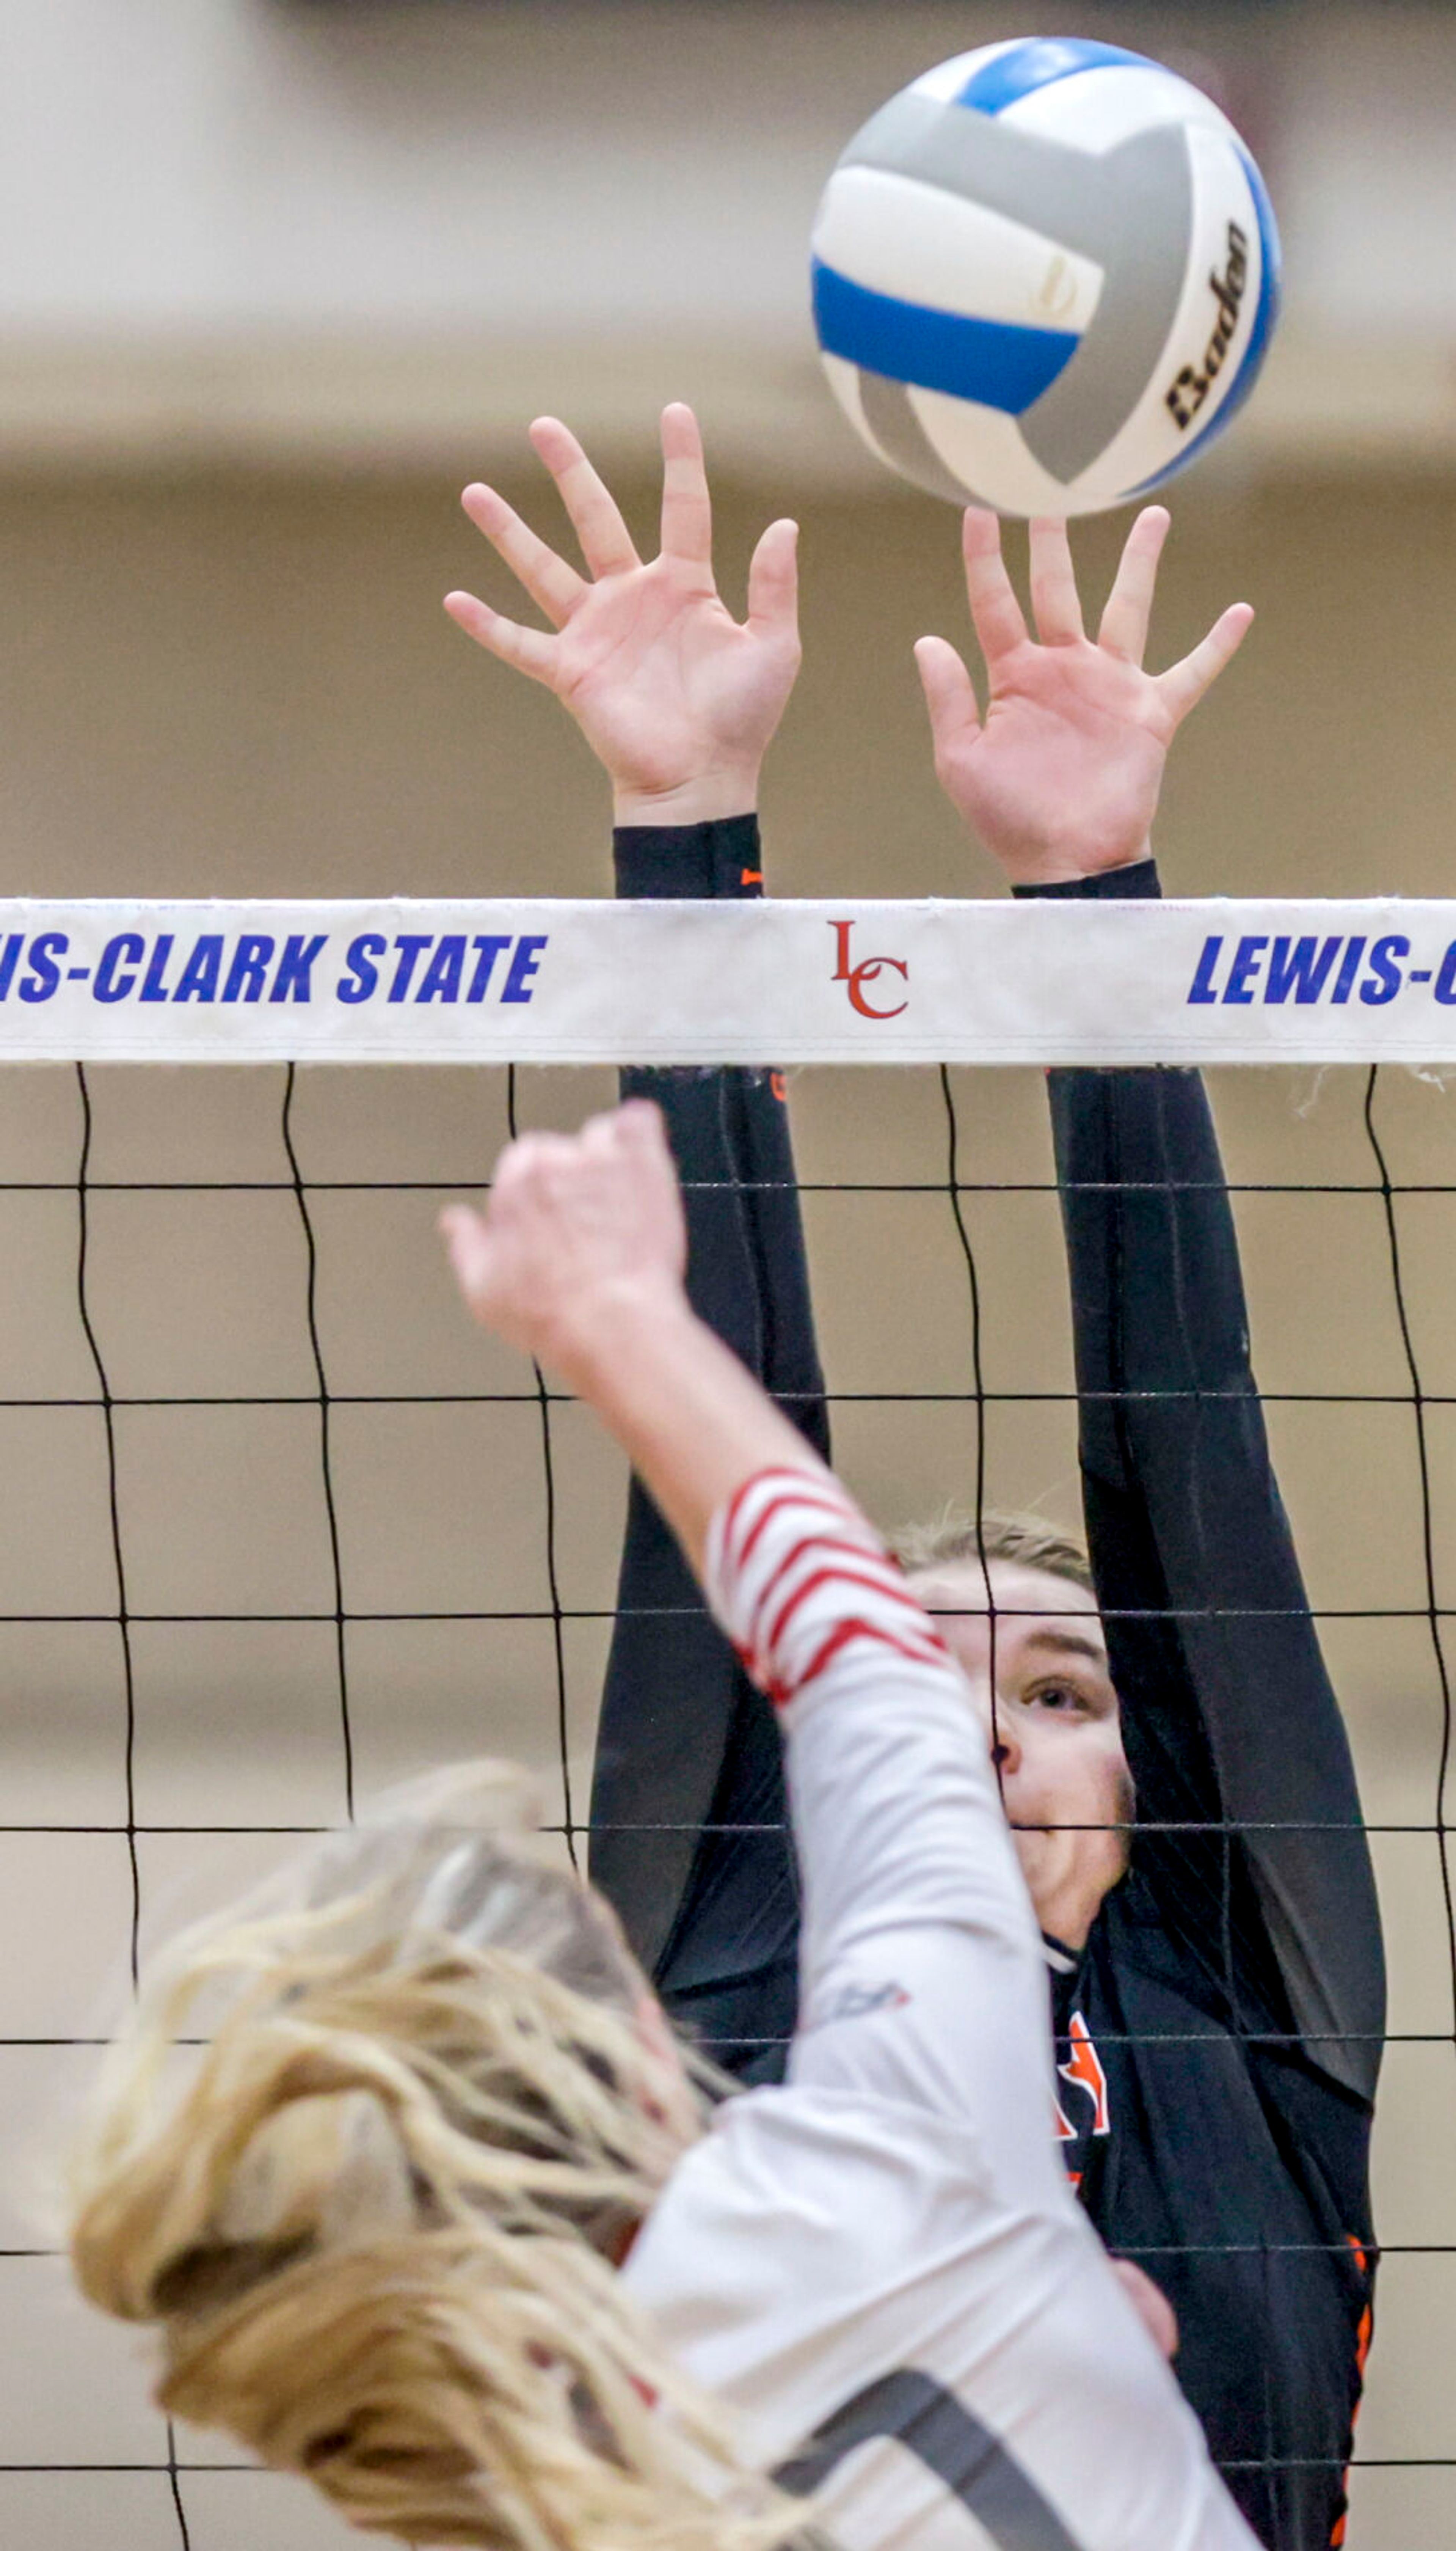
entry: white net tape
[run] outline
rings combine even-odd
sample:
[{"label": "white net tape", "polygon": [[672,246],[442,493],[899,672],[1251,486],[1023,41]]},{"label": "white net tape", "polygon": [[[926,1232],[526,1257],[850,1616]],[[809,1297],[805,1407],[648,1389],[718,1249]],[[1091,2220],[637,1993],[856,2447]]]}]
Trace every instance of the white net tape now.
[{"label": "white net tape", "polygon": [[765,902],[395,899],[363,902],[16,901],[0,906],[0,1059],[42,1061],[546,1063],[1211,1064],[1376,1062],[1456,1065],[1456,902],[1213,899],[1165,903]]}]

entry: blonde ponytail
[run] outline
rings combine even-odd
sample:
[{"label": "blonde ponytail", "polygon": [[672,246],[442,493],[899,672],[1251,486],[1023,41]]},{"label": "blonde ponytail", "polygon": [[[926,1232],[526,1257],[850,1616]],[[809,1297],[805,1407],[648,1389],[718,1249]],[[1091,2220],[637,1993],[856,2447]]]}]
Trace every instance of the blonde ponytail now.
[{"label": "blonde ponytail", "polygon": [[[645,1988],[604,1905],[546,1859],[527,1828],[523,1784],[494,1767],[397,1795],[371,1825],[310,1854],[250,1916],[184,1936],[151,1979],[109,2061],[74,2179],[71,2256],[80,2288],[102,2310],[161,2329],[161,2407],[231,2432],[271,2467],[307,2474],[352,2524],[414,2543],[529,2551],[763,2551],[803,2520],[791,2503],[743,2480],[719,2417],[662,2354],[611,2265],[702,2123],[699,2093],[639,2020]],[[177,2079],[176,2040],[205,2031],[211,2040],[190,2079]]]}]

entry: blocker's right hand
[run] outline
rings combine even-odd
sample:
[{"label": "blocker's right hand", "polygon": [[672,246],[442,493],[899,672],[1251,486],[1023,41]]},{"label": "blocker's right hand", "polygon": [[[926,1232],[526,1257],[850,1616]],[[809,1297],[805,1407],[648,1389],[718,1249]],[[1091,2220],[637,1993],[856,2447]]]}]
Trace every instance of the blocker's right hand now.
[{"label": "blocker's right hand", "polygon": [[631,1323],[659,1322],[685,1307],[686,1231],[681,1198],[660,1113],[648,1100],[634,1100],[588,1121],[575,1137],[534,1132],[512,1143],[500,1157],[485,1213],[461,1205],[445,1209],[438,1222],[460,1289],[474,1317],[508,1341],[575,1381],[620,1336],[624,1312]]},{"label": "blocker's right hand", "polygon": [[639,559],[618,506],[573,435],[557,420],[541,417],[531,428],[531,442],[557,484],[590,573],[585,578],[532,530],[497,491],[478,483],[464,489],[462,505],[553,627],[554,635],[515,623],[467,592],[447,594],[444,607],[462,629],[490,652],[556,692],[613,780],[618,824],[674,825],[713,820],[754,811],[761,758],[780,721],[801,661],[797,624],[796,525],[778,520],[761,536],[749,569],[747,622],[736,624],[718,594],[713,570],[711,505],[699,426],[690,408],[674,403],[662,412],[661,554],[647,564]]},{"label": "blocker's right hand", "polygon": [[957,651],[939,636],[922,637],[915,649],[930,718],[937,774],[945,793],[1015,885],[1042,885],[1106,872],[1145,858],[1168,750],[1179,727],[1232,658],[1254,617],[1247,604],[1232,604],[1191,654],[1158,675],[1143,668],[1158,561],[1170,520],[1164,508],[1146,507],[1132,525],[1096,640],[1086,634],[1065,523],[1043,519],[1030,524],[1030,580],[1036,636],[1030,635],[1003,561],[999,519],[985,508],[970,508],[963,520],[963,552],[971,616],[987,669],[987,709],[982,721],[970,672]]}]

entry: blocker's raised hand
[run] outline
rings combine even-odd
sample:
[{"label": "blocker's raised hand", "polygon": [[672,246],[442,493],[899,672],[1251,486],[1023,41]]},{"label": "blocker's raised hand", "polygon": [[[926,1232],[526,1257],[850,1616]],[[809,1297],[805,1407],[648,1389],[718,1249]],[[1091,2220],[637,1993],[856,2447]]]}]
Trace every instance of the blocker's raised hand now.
[{"label": "blocker's raised hand", "polygon": [[573,435],[557,420],[542,417],[531,428],[531,441],[555,482],[575,530],[589,574],[584,576],[535,534],[496,490],[477,483],[464,489],[463,506],[551,625],[552,635],[506,618],[472,595],[453,591],[444,600],[452,619],[489,651],[557,693],[613,779],[618,823],[691,823],[752,811],[761,758],[778,725],[799,666],[795,524],[772,523],[757,545],[749,571],[747,621],[736,624],[717,593],[713,567],[711,504],[699,429],[691,409],[675,403],[662,416],[663,482],[660,555],[643,564],[616,503]]},{"label": "blocker's raised hand", "polygon": [[595,1352],[603,1326],[619,1308],[670,1310],[681,1303],[687,1245],[681,1198],[660,1113],[649,1101],[635,1100],[587,1122],[577,1136],[532,1133],[509,1145],[498,1162],[485,1213],[462,1206],[448,1208],[439,1219],[453,1269],[468,1306],[481,1323],[572,1379],[582,1355]]},{"label": "blocker's raised hand", "polygon": [[1179,726],[1232,657],[1254,618],[1247,604],[1231,604],[1193,653],[1160,675],[1146,673],[1143,663],[1158,562],[1170,520],[1161,506],[1141,511],[1128,535],[1096,642],[1085,634],[1065,523],[1043,519],[1030,525],[1031,589],[1036,635],[1031,638],[1004,563],[997,515],[975,507],[964,517],[963,546],[971,616],[986,664],[989,703],[982,722],[971,675],[954,648],[938,637],[922,637],[915,649],[930,718],[937,774],[948,796],[1015,884],[1044,884],[1112,869],[1145,857],[1168,748]]}]

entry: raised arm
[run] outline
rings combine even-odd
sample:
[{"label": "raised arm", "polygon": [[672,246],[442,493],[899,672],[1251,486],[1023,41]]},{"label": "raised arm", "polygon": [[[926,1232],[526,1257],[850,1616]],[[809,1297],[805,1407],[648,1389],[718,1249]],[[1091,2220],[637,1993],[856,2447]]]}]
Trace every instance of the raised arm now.
[{"label": "raised arm", "polygon": [[[549,684],[572,714],[613,782],[617,892],[633,897],[750,898],[764,890],[756,814],[759,765],[798,669],[793,525],[778,522],[762,537],[750,571],[748,620],[735,625],[718,597],[713,569],[711,505],[700,437],[690,410],[672,406],[662,416],[664,477],[660,556],[644,564],[617,505],[572,435],[554,420],[539,420],[532,440],[558,487],[589,573],[581,576],[487,487],[468,488],[464,505],[554,627],[556,637],[517,627],[466,594],[449,597],[451,615],[495,654]],[[600,1722],[592,1804],[592,1875],[614,1903],[669,2008],[732,2068],[757,2079],[780,2068],[796,2001],[798,1897],[783,1789],[781,1741],[771,1713],[706,1610],[677,1541],[636,1477],[630,1491],[618,1604]],[[827,1433],[782,1083],[765,1071],[627,1071],[622,1095],[650,1097],[660,1108],[683,1189],[689,1239],[688,1293],[695,1309],[826,1456]]]},{"label": "raised arm", "polygon": [[[1235,1232],[1208,1103],[1197,1073],[1169,1071],[1053,1073],[1051,1099],[1071,1282],[1087,1528],[1139,1807],[1132,1877],[1206,1964],[1212,1989],[1251,2027],[1298,2032],[1310,2059],[1363,2096],[1373,2092],[1385,2003],[1378,1913],[1347,1742],[1323,1664],[1272,1468],[1251,1365]],[[1185,663],[1157,678],[1141,670],[1155,571],[1168,518],[1153,508],[1135,523],[1096,644],[1085,638],[1064,529],[1032,527],[1032,589],[1040,644],[1031,642],[1004,569],[994,517],[966,518],[967,582],[992,693],[983,729],[966,669],[942,640],[922,641],[920,653],[943,784],[1019,892],[1089,898],[1157,894],[1148,841],[1166,750],[1178,725],[1237,646],[1252,615],[1235,605]],[[1210,1829],[1159,1834],[1169,1823]]]},{"label": "raised arm", "polygon": [[[741,2079],[779,2079],[798,2001],[798,1898],[778,1723],[702,1602],[680,1548],[637,1477],[631,1489],[592,1790],[592,1876],[613,1902],[671,2014]],[[661,1108],[689,1221],[689,1299],[825,1458],[828,1437],[783,1085],[768,1071],[624,1071],[622,1097],[649,1097]],[[617,833],[617,884],[624,893],[762,894],[755,818],[732,823]]]},{"label": "raised arm", "polygon": [[1050,2190],[1061,2187],[1050,2137],[1040,2135],[1051,2090],[1040,1946],[968,1691],[918,1600],[851,1500],[737,1360],[694,1314],[683,1290],[687,1235],[660,1115],[636,1101],[567,1137],[528,1136],[503,1156],[484,1217],[458,1206],[441,1218],[456,1274],[474,1315],[548,1366],[603,1418],[645,1482],[752,1673],[783,1717],[805,1898],[805,2010],[795,2078],[933,2106],[963,2130],[967,2113],[986,2110],[1024,2160],[1028,2126]]},{"label": "raised arm", "polygon": [[[798,1888],[787,1822],[780,1734],[772,1712],[704,1606],[678,1545],[639,1479],[630,1488],[617,1610],[602,1702],[592,1801],[592,1876],[614,1903],[672,2015],[745,2080],[778,2077],[797,2002]],[[688,1290],[695,1309],[779,1402],[817,1452],[827,1459],[828,1437],[785,1100],[776,1074],[738,1071],[626,1071],[622,1095],[650,1097],[660,1108],[683,1189],[689,1236]],[[734,896],[761,894],[761,861],[754,818],[692,828],[618,831],[616,846],[619,891]]]}]

